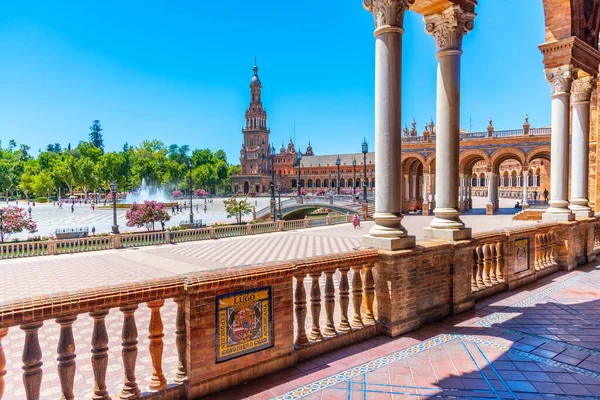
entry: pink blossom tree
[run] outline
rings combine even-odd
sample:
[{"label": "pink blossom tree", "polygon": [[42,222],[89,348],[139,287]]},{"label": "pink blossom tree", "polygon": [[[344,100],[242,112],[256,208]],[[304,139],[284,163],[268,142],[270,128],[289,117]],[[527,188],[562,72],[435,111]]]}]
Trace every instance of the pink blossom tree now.
[{"label": "pink blossom tree", "polygon": [[194,193],[195,196],[200,197],[206,197],[208,196],[208,192],[206,190],[202,189],[197,189]]},{"label": "pink blossom tree", "polygon": [[126,213],[126,217],[127,221],[126,225],[130,227],[146,227],[147,231],[154,230],[155,222],[160,222],[164,231],[164,223],[170,220],[168,213],[163,207],[163,203],[155,201],[144,201],[144,204],[133,203],[130,208]]},{"label": "pink blossom tree", "polygon": [[0,237],[2,242],[13,234],[25,231],[32,233],[36,232],[37,228],[36,224],[26,212],[21,208],[14,206],[10,206],[2,208],[2,214],[0,228],[1,228]]},{"label": "pink blossom tree", "polygon": [[319,188],[315,193],[316,196],[321,196],[325,195],[325,189],[321,188]]},{"label": "pink blossom tree", "polygon": [[183,196],[183,192],[179,190],[174,190],[171,194],[172,197],[175,198],[181,198]]}]

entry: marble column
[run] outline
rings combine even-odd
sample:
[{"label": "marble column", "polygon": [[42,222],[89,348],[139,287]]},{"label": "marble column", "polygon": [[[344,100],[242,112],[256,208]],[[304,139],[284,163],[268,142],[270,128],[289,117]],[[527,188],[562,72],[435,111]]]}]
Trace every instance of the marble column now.
[{"label": "marble column", "polygon": [[409,176],[408,174],[404,174],[404,199],[407,203],[410,198],[410,191]]},{"label": "marble column", "polygon": [[402,203],[403,191],[401,156],[401,88],[402,42],[404,13],[416,0],[363,0],[363,6],[373,14],[375,25],[375,161],[379,173],[375,201],[374,225],[362,239],[362,245],[389,250],[397,250],[415,246],[415,236],[409,236],[401,223],[402,217]]},{"label": "marble column", "polygon": [[416,201],[417,197],[417,175],[416,173],[412,173],[411,177],[412,177],[412,191],[411,199]]},{"label": "marble column", "polygon": [[430,179],[430,175],[428,174],[424,174],[423,176],[422,193],[423,201],[426,203],[430,202],[429,201],[429,194],[428,187]]},{"label": "marble column", "polygon": [[458,180],[460,129],[460,66],[463,36],[474,27],[475,14],[464,11],[460,5],[452,5],[440,13],[426,16],[424,18],[426,32],[434,36],[437,46],[436,58],[438,59],[437,78],[436,113],[437,126],[436,137],[436,171],[437,179],[436,186],[437,198],[436,207],[434,211],[435,217],[425,230],[424,237],[452,240],[466,239],[471,237],[471,229],[466,227],[460,218],[458,207]]},{"label": "marble column", "polygon": [[436,182],[436,175],[434,174],[430,174],[430,183],[431,199],[432,207],[434,207],[436,200],[435,196],[436,194],[436,186],[435,188]]},{"label": "marble column", "polygon": [[462,205],[460,204],[464,202],[464,179],[462,174],[460,174],[459,177],[459,183],[458,192],[459,200],[458,198],[459,206],[459,207]]},{"label": "marble column", "polygon": [[488,187],[488,204],[495,204],[494,186],[495,178],[495,173],[491,171],[490,171],[486,174],[488,175],[487,179]]},{"label": "marble column", "polygon": [[571,169],[571,191],[570,208],[578,219],[593,217],[594,213],[588,203],[589,149],[590,111],[590,101],[592,92],[596,85],[596,78],[589,76],[574,81],[571,89],[573,106],[572,119],[572,127],[571,158],[572,162]]},{"label": "marble column", "polygon": [[577,78],[577,70],[570,65],[565,65],[560,67],[545,70],[546,78],[550,83],[552,88],[551,147],[551,178],[549,208],[542,214],[542,220],[549,221],[569,221],[574,220],[575,216],[568,207],[569,203],[567,197],[569,182],[569,143],[570,113],[570,94],[572,81]]},{"label": "marble column", "polygon": [[522,180],[521,178],[522,186],[522,204],[523,208],[527,208],[529,206],[527,197],[528,179],[528,169],[524,166],[522,173]]}]

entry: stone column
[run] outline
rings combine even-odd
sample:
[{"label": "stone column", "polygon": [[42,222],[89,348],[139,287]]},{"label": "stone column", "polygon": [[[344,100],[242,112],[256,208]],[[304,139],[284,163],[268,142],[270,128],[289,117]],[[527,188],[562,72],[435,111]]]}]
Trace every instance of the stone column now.
[{"label": "stone column", "polygon": [[432,207],[435,207],[436,197],[435,199],[436,191],[436,177],[435,173],[430,175],[430,181],[431,199]]},{"label": "stone column", "polygon": [[409,176],[408,174],[404,174],[404,200],[407,201],[410,199],[410,191]]},{"label": "stone column", "polygon": [[528,169],[524,166],[522,173],[522,180],[521,178],[522,186],[522,205],[523,209],[527,208],[529,206],[527,198],[528,178]]},{"label": "stone column", "polygon": [[487,175],[488,191],[487,189],[488,195],[488,201],[486,205],[486,215],[493,215],[495,208],[494,182],[496,181],[494,172],[492,171],[488,171]]},{"label": "stone column", "polygon": [[472,175],[468,175],[467,178],[467,183],[468,181],[467,188],[468,208],[470,211],[472,208]]},{"label": "stone column", "polygon": [[459,207],[461,207],[461,206],[464,201],[464,183],[462,174],[460,174],[459,177],[458,195],[459,197],[458,201],[459,203]]},{"label": "stone column", "polygon": [[417,175],[416,173],[412,173],[412,191],[411,199],[416,201],[417,197]]},{"label": "stone column", "polygon": [[422,194],[423,198],[422,209],[422,215],[424,216],[428,216],[429,214],[430,201],[429,196],[429,189],[428,185],[430,184],[430,174],[428,173],[424,173],[423,177]]},{"label": "stone column", "polygon": [[594,213],[588,204],[589,150],[590,108],[590,101],[593,88],[596,86],[596,78],[589,76],[574,81],[572,85],[572,99],[573,103],[572,122],[572,151],[571,158],[572,162],[571,169],[571,191],[570,208],[578,219],[593,217]]},{"label": "stone column", "polygon": [[438,60],[437,77],[436,112],[437,127],[436,136],[436,174],[438,178],[436,184],[436,191],[438,196],[434,212],[435,216],[429,227],[425,229],[425,237],[452,240],[468,239],[471,235],[471,229],[466,227],[460,219],[458,209],[458,180],[460,125],[460,63],[462,52],[461,48],[463,36],[474,27],[475,13],[466,12],[458,5],[453,5],[440,13],[426,16],[424,18],[426,32],[434,36],[438,50],[436,56]]},{"label": "stone column", "polygon": [[382,249],[393,250],[414,247],[416,237],[407,235],[407,231],[402,225],[402,197],[401,130],[401,79],[403,20],[405,12],[415,0],[363,0],[363,6],[373,14],[375,22],[375,161],[379,173],[375,202],[374,225],[362,239],[363,245]]},{"label": "stone column", "polygon": [[550,83],[552,88],[552,106],[551,161],[551,178],[549,208],[542,214],[542,219],[548,221],[570,221],[576,218],[568,207],[567,197],[569,181],[569,160],[570,94],[572,82],[577,76],[577,70],[570,65],[565,65],[560,67],[545,70],[546,78]]}]

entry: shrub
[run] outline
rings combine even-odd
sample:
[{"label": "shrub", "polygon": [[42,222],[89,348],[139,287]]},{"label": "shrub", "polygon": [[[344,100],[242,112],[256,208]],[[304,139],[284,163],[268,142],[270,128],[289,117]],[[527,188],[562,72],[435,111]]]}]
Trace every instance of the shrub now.
[{"label": "shrub", "polygon": [[155,222],[160,222],[164,227],[164,223],[170,220],[168,213],[163,207],[162,202],[152,201],[144,201],[144,204],[133,203],[128,211],[126,212],[127,226],[145,227],[149,231],[154,230]]},{"label": "shrub", "polygon": [[183,192],[179,190],[176,190],[172,192],[171,195],[174,198],[181,198],[183,196]]},{"label": "shrub", "polygon": [[33,200],[37,203],[47,203],[49,201],[47,197],[38,197]]}]

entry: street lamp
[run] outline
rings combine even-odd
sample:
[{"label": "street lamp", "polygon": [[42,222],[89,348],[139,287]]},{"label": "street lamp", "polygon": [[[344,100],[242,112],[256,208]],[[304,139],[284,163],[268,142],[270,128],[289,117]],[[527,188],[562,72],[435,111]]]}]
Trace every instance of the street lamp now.
[{"label": "street lamp", "polygon": [[366,187],[367,171],[366,161],[368,150],[368,143],[366,142],[366,138],[365,138],[362,144],[362,151],[364,158],[364,167],[363,188],[363,196],[364,202],[367,202],[367,194],[366,189],[368,188]]},{"label": "street lamp", "polygon": [[340,195],[340,169],[341,161],[339,155],[336,160],[337,170],[337,194]]},{"label": "street lamp", "polygon": [[277,183],[278,199],[278,211],[277,220],[281,220],[282,216],[281,211],[281,182],[279,182]]},{"label": "street lamp", "polygon": [[119,227],[117,223],[117,216],[116,201],[116,197],[118,185],[117,182],[113,181],[110,184],[111,194],[112,192],[113,208],[113,220],[112,233],[115,234],[119,234]]},{"label": "street lamp", "polygon": [[188,161],[189,173],[189,185],[190,205],[190,224],[194,224],[193,206],[192,205],[193,200],[192,183],[192,178],[193,162],[191,159]]},{"label": "street lamp", "polygon": [[271,194],[271,201],[274,202],[275,200],[275,189],[274,178],[275,180],[274,171],[274,162],[275,152],[275,148],[272,143],[270,147],[271,165],[271,180],[270,184]]},{"label": "street lamp", "polygon": [[352,163],[353,169],[353,178],[352,195],[353,200],[354,198],[356,186],[356,167],[357,163],[355,158]]},{"label": "street lamp", "polygon": [[301,163],[302,155],[300,151],[299,150],[297,154],[298,172],[297,191],[297,196],[300,197],[301,195],[300,183],[301,173]]},{"label": "street lamp", "polygon": [[0,209],[0,239],[3,244],[4,242],[4,232],[3,217],[4,209]]}]

